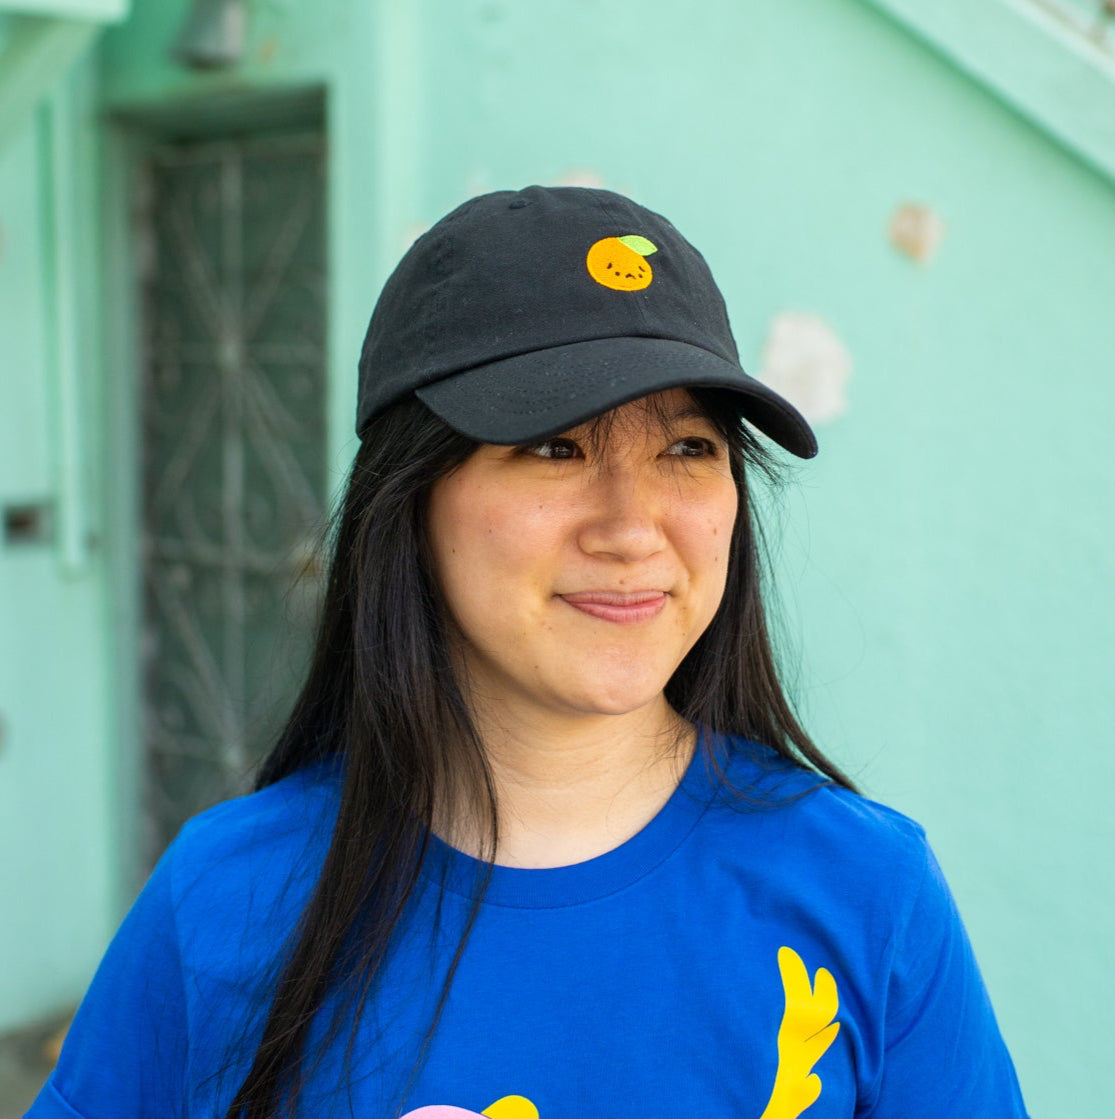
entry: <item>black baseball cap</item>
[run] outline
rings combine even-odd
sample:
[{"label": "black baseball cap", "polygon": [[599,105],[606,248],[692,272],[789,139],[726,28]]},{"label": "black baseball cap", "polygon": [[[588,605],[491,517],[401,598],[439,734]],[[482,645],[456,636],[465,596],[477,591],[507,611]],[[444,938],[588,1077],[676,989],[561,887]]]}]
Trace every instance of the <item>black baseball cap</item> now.
[{"label": "black baseball cap", "polygon": [[452,428],[481,442],[518,445],[552,436],[640,396],[675,387],[709,387],[737,392],[741,416],[785,449],[804,459],[817,454],[817,442],[807,422],[790,403],[742,370],[723,299],[701,254],[663,217],[618,194],[600,189],[532,186],[522,190],[488,193],[463,203],[416,240],[387,281],[374,309],[360,357],[357,432],[362,437],[370,420],[389,405],[413,393]]}]

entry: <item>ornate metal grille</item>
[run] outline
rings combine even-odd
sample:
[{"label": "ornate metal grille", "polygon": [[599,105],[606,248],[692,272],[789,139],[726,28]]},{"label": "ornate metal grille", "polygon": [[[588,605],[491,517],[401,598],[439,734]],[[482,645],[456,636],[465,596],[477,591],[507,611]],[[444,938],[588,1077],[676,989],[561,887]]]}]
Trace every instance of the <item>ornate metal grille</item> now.
[{"label": "ornate metal grille", "polygon": [[145,256],[143,271],[144,369],[143,401],[144,697],[148,854],[156,858],[187,817],[223,798],[246,790],[253,765],[268,748],[288,709],[305,664],[319,594],[313,557],[325,506],[323,144],[319,135],[168,146],[153,153],[144,170],[144,204],[138,219]]}]

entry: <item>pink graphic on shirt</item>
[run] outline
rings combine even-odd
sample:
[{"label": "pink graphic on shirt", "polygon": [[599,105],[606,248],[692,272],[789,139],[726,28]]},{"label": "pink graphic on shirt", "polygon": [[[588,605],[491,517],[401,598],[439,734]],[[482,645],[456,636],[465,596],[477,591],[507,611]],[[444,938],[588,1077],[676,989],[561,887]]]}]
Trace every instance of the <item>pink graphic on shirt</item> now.
[{"label": "pink graphic on shirt", "polygon": [[487,1107],[480,1113],[450,1105],[433,1105],[421,1107],[407,1113],[401,1119],[539,1119],[539,1113],[531,1101],[522,1096],[506,1096]]},{"label": "pink graphic on shirt", "polygon": [[434,1105],[422,1107],[408,1113],[401,1119],[483,1119],[482,1113],[479,1113],[458,1107],[445,1105]]}]

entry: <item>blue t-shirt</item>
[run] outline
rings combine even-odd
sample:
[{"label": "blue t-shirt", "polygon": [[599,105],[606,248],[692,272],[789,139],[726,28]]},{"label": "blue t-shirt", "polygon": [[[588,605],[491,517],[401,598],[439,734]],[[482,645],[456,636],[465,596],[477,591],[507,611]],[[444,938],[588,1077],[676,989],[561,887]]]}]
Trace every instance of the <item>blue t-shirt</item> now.
[{"label": "blue t-shirt", "polygon": [[[1026,1115],[1014,1072],[953,900],[919,826],[892,810],[818,780],[742,740],[730,740],[730,780],[753,795],[739,803],[712,780],[700,749],[671,799],[639,833],[606,855],[552,870],[496,867],[424,1061],[416,1065],[482,864],[436,840],[379,988],[364,1010],[346,1072],[347,1027],[323,1050],[325,1015],[310,1040],[316,1056],[298,1112],[305,1117],[488,1119],[852,1119],[1022,1119]],[[320,766],[202,814],[187,825],[159,864],[110,947],[71,1028],[57,1069],[29,1113],[33,1119],[222,1119],[258,1044],[279,953],[296,923],[321,866],[337,809],[340,776]]]}]

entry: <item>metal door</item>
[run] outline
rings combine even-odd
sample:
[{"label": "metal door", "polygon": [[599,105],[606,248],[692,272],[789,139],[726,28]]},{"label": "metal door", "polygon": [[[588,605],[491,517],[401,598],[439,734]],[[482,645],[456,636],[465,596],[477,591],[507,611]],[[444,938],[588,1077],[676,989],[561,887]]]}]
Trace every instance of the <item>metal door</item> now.
[{"label": "metal door", "polygon": [[319,134],[172,145],[155,150],[144,167],[139,223],[143,250],[143,497],[145,786],[149,857],[157,856],[186,818],[220,799],[247,790],[253,765],[268,748],[293,699],[305,665],[318,595],[314,551],[325,509],[325,308],[323,142]]}]

